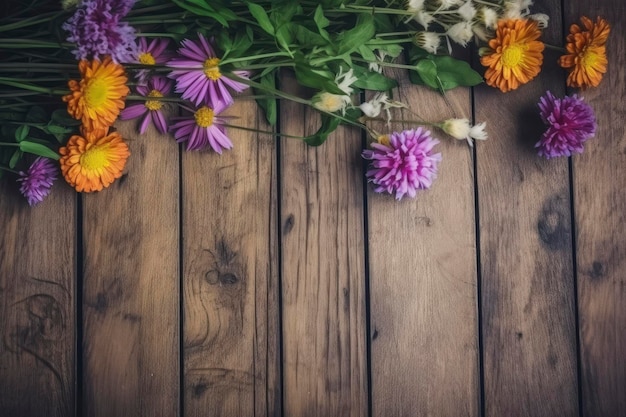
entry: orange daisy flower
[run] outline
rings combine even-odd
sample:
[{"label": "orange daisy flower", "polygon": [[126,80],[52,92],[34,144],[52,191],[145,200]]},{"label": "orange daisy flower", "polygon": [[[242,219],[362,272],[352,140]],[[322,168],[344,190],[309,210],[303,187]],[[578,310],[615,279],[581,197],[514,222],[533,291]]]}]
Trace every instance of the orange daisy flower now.
[{"label": "orange daisy flower", "polygon": [[506,92],[517,89],[520,85],[527,83],[539,74],[543,60],[544,43],[539,40],[541,34],[536,21],[523,19],[506,19],[498,22],[495,38],[489,41],[489,47],[480,60],[482,65],[487,67],[485,78],[488,85],[499,88],[502,92]]},{"label": "orange daisy flower", "polygon": [[584,29],[576,24],[572,24],[570,28],[570,33],[567,37],[566,49],[568,53],[560,57],[559,64],[562,68],[569,69],[569,74],[567,80],[567,85],[571,87],[584,89],[590,86],[594,87],[598,86],[607,70],[608,61],[606,55],[606,50],[605,46],[610,32],[610,26],[606,20],[598,17],[595,23],[588,18],[584,16],[580,18]]},{"label": "orange daisy flower", "polygon": [[69,138],[67,145],[58,151],[61,155],[60,162],[62,173],[67,182],[79,192],[87,192],[100,191],[108,186],[121,176],[127,160],[130,154],[128,147],[118,132],[109,133],[107,128],[94,129],[90,131],[83,128],[80,135],[74,135]]},{"label": "orange daisy flower", "polygon": [[81,60],[78,64],[82,79],[80,81],[72,80],[68,83],[71,93],[63,97],[63,101],[68,103],[68,113],[76,119],[80,119],[85,127],[89,130],[111,126],[115,121],[124,105],[124,100],[130,91],[126,85],[127,79],[123,66],[114,63],[108,55],[101,61],[95,60],[91,61]]}]

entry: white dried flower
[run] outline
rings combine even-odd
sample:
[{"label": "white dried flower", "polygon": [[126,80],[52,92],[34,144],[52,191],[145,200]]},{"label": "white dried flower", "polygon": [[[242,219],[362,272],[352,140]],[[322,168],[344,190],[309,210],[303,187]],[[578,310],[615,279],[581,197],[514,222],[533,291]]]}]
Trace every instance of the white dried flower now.
[{"label": "white dried flower", "polygon": [[336,75],[335,81],[339,89],[340,89],[347,95],[352,94],[353,90],[350,86],[358,79],[353,74],[353,69],[351,69],[345,73],[343,73],[343,68],[340,68],[339,74]]},{"label": "white dried flower", "polygon": [[380,64],[384,62],[384,61],[388,54],[384,51],[379,49],[376,52],[377,60],[374,62],[370,62],[368,66],[369,70],[375,72],[382,73],[384,67]]},{"label": "white dried flower", "polygon": [[415,14],[423,9],[425,0],[409,0],[406,5],[407,11],[408,11]]},{"label": "white dried flower", "polygon": [[472,21],[476,14],[476,10],[474,6],[473,5],[471,0],[469,0],[460,7],[459,7],[457,11],[459,14],[465,21],[470,22]]},{"label": "white dried flower", "polygon": [[486,140],[488,136],[485,130],[486,125],[485,121],[473,126],[472,127],[468,119],[452,118],[444,121],[440,126],[444,132],[458,140],[467,140],[469,145],[473,147],[472,139],[477,140]]},{"label": "white dried flower", "polygon": [[481,7],[480,14],[481,20],[484,25],[487,29],[495,29],[497,25],[498,15],[497,11],[488,7]]},{"label": "white dried flower", "polygon": [[436,54],[438,49],[440,45],[440,38],[439,34],[432,32],[428,32],[423,31],[415,33],[417,34],[414,37],[414,43],[421,48],[431,53]]},{"label": "white dried flower", "polygon": [[528,16],[528,18],[534,20],[538,25],[539,29],[544,29],[548,27],[549,17],[547,14],[539,13],[535,14],[532,14]]},{"label": "white dried flower", "polygon": [[345,110],[347,106],[351,104],[351,99],[349,95],[341,95],[333,94],[326,92],[320,92],[315,95],[312,99],[312,105],[319,110],[328,112],[332,113],[335,112],[340,111],[345,115]]},{"label": "white dried flower", "polygon": [[467,22],[460,22],[455,24],[448,29],[446,33],[454,42],[461,45],[465,47],[470,40],[471,40],[473,36],[472,25]]},{"label": "white dried flower", "polygon": [[446,10],[454,6],[459,5],[463,3],[463,0],[438,0],[439,6],[441,9]]},{"label": "white dried flower", "polygon": [[434,16],[431,14],[427,12],[422,10],[413,16],[413,19],[422,26],[426,29],[428,29],[429,24],[434,20]]}]

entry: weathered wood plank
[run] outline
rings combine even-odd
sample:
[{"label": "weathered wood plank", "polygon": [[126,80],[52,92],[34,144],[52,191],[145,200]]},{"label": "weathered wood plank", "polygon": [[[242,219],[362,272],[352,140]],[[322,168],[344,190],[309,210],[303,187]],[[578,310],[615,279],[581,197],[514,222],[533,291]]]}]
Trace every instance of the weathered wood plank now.
[{"label": "weathered wood plank", "polygon": [[[184,335],[184,408],[186,416],[274,416],[280,413],[278,278],[276,228],[276,151],[274,138],[230,128],[227,133],[234,143],[234,149],[219,155],[213,152],[184,152],[183,157],[183,267]],[[227,113],[238,117],[230,123],[267,131],[254,101],[238,101]]]},{"label": "weathered wood plank", "polygon": [[76,252],[76,214],[75,193],[60,178],[53,187],[51,195],[36,207],[30,209],[25,201],[19,194],[16,186],[4,178],[0,184],[0,223],[1,227],[0,262],[0,415],[29,417],[48,415],[59,417],[75,415],[75,379],[76,336],[75,306]]},{"label": "weathered wood plank", "polygon": [[[479,397],[476,245],[474,225],[474,188],[472,151],[466,142],[450,138],[438,130],[430,130],[441,142],[436,148],[443,156],[438,176],[431,190],[420,192],[415,199],[406,198],[399,202],[389,195],[368,194],[371,315],[372,402],[374,416],[479,416]],[[471,115],[469,91],[458,89],[447,94],[449,106],[438,93],[409,84],[406,72],[395,71],[394,76],[402,81],[394,96],[425,120],[434,121]],[[412,129],[417,125],[392,126],[394,130]],[[410,112],[404,112],[403,119],[416,119]]]},{"label": "weathered wood plank", "polygon": [[[564,94],[564,77],[556,62],[558,55],[545,50],[543,70],[539,77],[515,91],[504,94],[493,88],[481,86],[475,91],[475,111],[478,119],[489,120],[491,140],[477,147],[477,167],[480,225],[482,288],[482,316],[485,416],[578,416],[575,309],[568,162],[566,158],[546,160],[537,156],[534,147],[544,129],[538,114],[537,101],[548,88],[558,97]],[[550,25],[543,35],[543,41],[559,45],[561,37],[560,1],[550,0],[533,5],[533,11],[550,14]]]},{"label": "weathered wood plank", "polygon": [[626,325],[626,240],[626,219],[624,212],[626,205],[626,192],[624,188],[626,181],[626,131],[624,127],[626,94],[626,7],[622,1],[571,1],[566,10],[566,24],[577,23],[582,14],[595,20],[597,15],[606,18],[613,27],[607,46],[609,65],[608,71],[599,87],[587,90],[582,94],[595,111],[598,123],[596,138],[587,143],[584,153],[573,158],[574,190],[580,333],[582,410],[585,417],[600,416],[626,416]]},{"label": "weathered wood plank", "polygon": [[[343,416],[362,417],[367,415],[367,386],[363,206],[360,152],[360,132],[341,128],[321,147],[313,148],[296,139],[282,139],[280,156],[282,185],[281,194],[283,314],[283,343],[284,411],[286,416]],[[281,132],[291,135],[313,134],[317,128],[317,114],[294,103],[284,103],[281,113]],[[284,88],[292,88],[286,79]]]},{"label": "weathered wood plank", "polygon": [[179,206],[178,195],[179,177],[178,146],[170,136],[157,134],[152,128],[143,136],[136,134],[134,121],[118,124],[121,134],[127,139],[131,152],[126,175],[102,192],[83,196],[83,242],[84,264],[83,296],[84,414],[88,416],[176,416],[179,408]]}]

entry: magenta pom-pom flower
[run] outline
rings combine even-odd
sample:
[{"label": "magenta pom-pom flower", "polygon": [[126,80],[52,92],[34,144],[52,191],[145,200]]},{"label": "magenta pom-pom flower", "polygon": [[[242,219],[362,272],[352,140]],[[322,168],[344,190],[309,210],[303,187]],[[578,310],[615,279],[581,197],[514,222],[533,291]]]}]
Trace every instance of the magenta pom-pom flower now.
[{"label": "magenta pom-pom flower", "polygon": [[431,137],[431,132],[420,127],[418,129],[395,132],[388,136],[381,137],[378,142],[372,143],[371,148],[362,152],[363,158],[371,161],[370,166],[366,173],[369,182],[374,183],[376,192],[386,192],[390,194],[395,194],[395,198],[399,200],[404,196],[415,197],[417,190],[429,188],[436,177],[438,165],[442,158],[440,153],[434,153],[433,148],[440,142]]},{"label": "magenta pom-pom flower", "polygon": [[[168,129],[167,120],[162,111],[165,103],[160,100],[152,100],[148,99],[144,102],[128,106],[120,113],[120,119],[127,120],[142,117],[139,130],[139,134],[144,134],[151,122],[152,122],[160,133],[167,133]],[[155,98],[165,97],[171,92],[172,86],[172,81],[162,76],[155,76],[150,78],[147,85],[139,85],[135,88],[139,94],[148,98],[154,97]]]},{"label": "magenta pom-pom flower", "polygon": [[592,108],[576,95],[565,97],[559,100],[548,90],[545,95],[541,97],[538,104],[541,118],[548,125],[547,129],[535,146],[538,150],[538,154],[548,159],[561,156],[569,156],[583,152],[585,142],[594,136],[597,128],[596,118]]},{"label": "magenta pom-pom flower", "polygon": [[33,206],[41,202],[50,192],[52,186],[57,177],[58,169],[51,159],[39,157],[30,165],[27,172],[20,171],[18,180],[21,184],[20,191],[27,200],[29,205]]},{"label": "magenta pom-pom flower", "polygon": [[[229,88],[240,93],[249,87],[245,84],[231,79],[221,73],[220,60],[217,56],[213,47],[205,37],[200,34],[198,42],[186,39],[181,42],[182,47],[178,51],[180,57],[172,59],[167,63],[168,67],[175,68],[168,76],[176,80],[176,93],[182,93],[182,98],[190,100],[197,106],[203,104],[208,106],[218,113],[222,111],[234,102]],[[248,71],[232,71],[236,76],[243,78],[248,78]]]}]

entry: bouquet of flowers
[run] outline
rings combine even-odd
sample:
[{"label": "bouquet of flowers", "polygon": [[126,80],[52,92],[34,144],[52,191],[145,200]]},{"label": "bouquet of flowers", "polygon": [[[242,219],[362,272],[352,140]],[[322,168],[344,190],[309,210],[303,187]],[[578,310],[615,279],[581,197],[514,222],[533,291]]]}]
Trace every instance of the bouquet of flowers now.
[{"label": "bouquet of flowers", "polygon": [[[99,192],[120,177],[130,155],[129,146],[113,125],[118,120],[137,119],[138,135],[144,134],[151,124],[161,133],[168,133],[188,151],[210,150],[219,154],[233,148],[227,131],[240,128],[223,112],[238,99],[255,99],[271,126],[277,123],[278,101],[289,100],[309,106],[319,115],[318,131],[300,139],[313,146],[322,145],[340,124],[366,130],[372,142],[361,156],[371,163],[366,175],[377,191],[414,198],[417,190],[431,187],[441,157],[432,131],[471,143],[487,138],[485,122],[473,124],[467,118],[427,121],[420,119],[417,112],[392,97],[398,81],[388,76],[387,68],[404,68],[415,85],[444,92],[456,87],[471,87],[483,82],[506,93],[531,81],[542,70],[544,45],[540,31],[548,25],[548,15],[531,13],[532,0],[322,0],[318,2],[279,0],[63,0],[27,0],[5,3],[0,25],[2,58],[0,62],[0,175],[17,180],[30,206],[42,201],[59,175],[78,192]],[[537,104],[548,128],[536,145],[539,155],[548,158],[583,152],[583,143],[595,135],[596,123],[592,109],[578,96],[558,98],[548,92]],[[604,19],[581,18],[581,24],[572,24],[559,65],[569,72],[568,86],[581,89],[598,86],[607,68],[605,45],[611,28]],[[455,51],[476,43],[482,69],[473,69],[466,61],[455,58]],[[288,73],[302,87],[297,94],[281,88],[278,79]],[[399,120],[412,122],[416,128],[399,132],[378,131]]]}]

